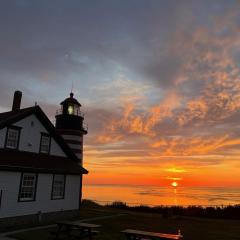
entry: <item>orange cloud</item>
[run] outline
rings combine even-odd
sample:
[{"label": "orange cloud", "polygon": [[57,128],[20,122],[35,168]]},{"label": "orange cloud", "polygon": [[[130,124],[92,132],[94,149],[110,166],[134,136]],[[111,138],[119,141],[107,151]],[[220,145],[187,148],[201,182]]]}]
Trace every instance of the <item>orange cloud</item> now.
[{"label": "orange cloud", "polygon": [[240,145],[240,139],[233,139],[228,135],[223,135],[225,136],[217,137],[213,136],[197,137],[196,136],[186,138],[184,137],[178,137],[170,138],[154,142],[150,145],[150,147],[155,148],[160,148],[160,153],[156,153],[162,155],[174,156],[183,155],[187,156],[196,155],[203,155],[210,154],[222,148],[229,147],[237,145]]},{"label": "orange cloud", "polygon": [[181,181],[183,179],[179,177],[166,177],[166,179],[171,180],[177,181]]},{"label": "orange cloud", "polygon": [[175,173],[183,173],[187,172],[185,169],[181,168],[176,168],[175,167],[171,168],[165,169],[165,171]]},{"label": "orange cloud", "polygon": [[191,121],[194,119],[204,119],[209,110],[208,107],[207,103],[201,98],[199,99],[192,100],[187,103],[186,110],[185,110],[177,116],[177,120],[178,124],[183,125],[184,125],[190,121]]},{"label": "orange cloud", "polygon": [[170,92],[167,96],[159,105],[151,107],[147,110],[143,112],[143,111],[137,108],[135,104],[131,102],[126,104],[121,115],[120,119],[111,119],[105,124],[106,126],[100,135],[97,139],[100,143],[105,143],[122,139],[123,136],[127,134],[136,134],[145,135],[149,137],[152,137],[156,135],[156,131],[154,129],[155,126],[160,123],[165,119],[173,116],[173,110],[179,106],[180,102],[180,97],[174,92]]}]

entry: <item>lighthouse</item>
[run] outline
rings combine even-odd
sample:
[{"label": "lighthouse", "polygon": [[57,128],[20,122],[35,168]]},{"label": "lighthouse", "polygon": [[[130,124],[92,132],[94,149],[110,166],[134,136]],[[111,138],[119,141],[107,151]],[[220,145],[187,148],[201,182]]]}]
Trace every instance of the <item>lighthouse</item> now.
[{"label": "lighthouse", "polygon": [[61,109],[57,111],[55,118],[56,118],[56,129],[60,135],[64,138],[65,141],[71,149],[75,154],[79,160],[79,163],[82,167],[83,159],[83,135],[86,135],[88,132],[87,128],[84,124],[84,114],[80,111],[81,105],[75,97],[74,99],[74,94],[71,92],[69,97],[60,103],[61,107]]}]

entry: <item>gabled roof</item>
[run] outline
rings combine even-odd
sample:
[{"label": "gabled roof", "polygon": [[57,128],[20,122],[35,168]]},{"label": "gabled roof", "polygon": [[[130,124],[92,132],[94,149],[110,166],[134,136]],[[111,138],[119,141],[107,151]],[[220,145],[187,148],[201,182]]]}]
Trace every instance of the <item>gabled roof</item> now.
[{"label": "gabled roof", "polygon": [[[48,118],[39,106],[34,106],[32,107],[26,108],[18,110],[6,112],[4,113],[0,113],[0,129],[11,125],[33,114],[34,114],[47,130],[59,145],[67,156],[69,158],[65,158],[67,163],[70,161],[77,163],[79,162],[78,158],[76,156],[72,151],[64,140],[57,132],[55,128]],[[82,173],[87,173],[88,171],[82,167]],[[19,150],[18,153],[22,153]],[[47,155],[49,156],[47,157],[53,157],[51,156]],[[2,150],[5,151],[7,150]]]},{"label": "gabled roof", "polygon": [[11,171],[37,172],[46,173],[70,174],[77,175],[82,174],[86,174],[88,170],[86,170],[76,163],[69,158],[56,156],[21,151],[17,151],[4,149],[0,149],[0,154],[1,158],[0,163],[0,170]]},{"label": "gabled roof", "polygon": [[38,106],[33,106],[35,107],[31,107],[18,110],[12,111],[1,113],[0,114],[0,129],[6,126],[6,124],[7,124],[13,120],[15,121],[15,118],[17,122],[19,120],[16,118],[22,119],[22,116],[28,115],[28,113],[34,111],[32,110]]}]

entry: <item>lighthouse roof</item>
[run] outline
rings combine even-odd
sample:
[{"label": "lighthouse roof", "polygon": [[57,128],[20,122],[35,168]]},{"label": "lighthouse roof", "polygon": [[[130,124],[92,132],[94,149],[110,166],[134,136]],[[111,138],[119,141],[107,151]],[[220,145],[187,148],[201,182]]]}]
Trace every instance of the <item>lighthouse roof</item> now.
[{"label": "lighthouse roof", "polygon": [[74,95],[71,91],[70,95],[71,96],[65,99],[65,100],[60,103],[62,105],[66,103],[75,104],[79,106],[80,108],[81,106],[81,105],[78,101],[78,100],[73,97]]}]

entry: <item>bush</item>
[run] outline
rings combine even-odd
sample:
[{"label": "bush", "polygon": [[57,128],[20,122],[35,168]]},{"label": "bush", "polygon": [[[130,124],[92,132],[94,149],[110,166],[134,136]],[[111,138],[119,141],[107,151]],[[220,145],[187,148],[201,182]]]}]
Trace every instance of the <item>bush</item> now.
[{"label": "bush", "polygon": [[197,206],[190,206],[186,207],[180,206],[160,206],[152,207],[143,205],[135,206],[128,206],[127,204],[120,201],[117,201],[107,205],[109,207],[111,207],[121,209],[125,209],[141,212],[158,213],[163,215],[163,217],[167,218],[171,217],[175,215],[184,216],[194,217],[211,218],[233,219],[240,219],[240,205],[228,206],[218,206],[214,207],[210,206],[209,207]]},{"label": "bush", "polygon": [[101,206],[97,203],[91,200],[85,199],[83,199],[81,203],[82,206],[87,207],[98,207]]},{"label": "bush", "polygon": [[108,207],[111,207],[121,209],[125,209],[129,208],[126,203],[120,201],[116,201],[114,202],[110,203],[112,204],[107,204]]}]

